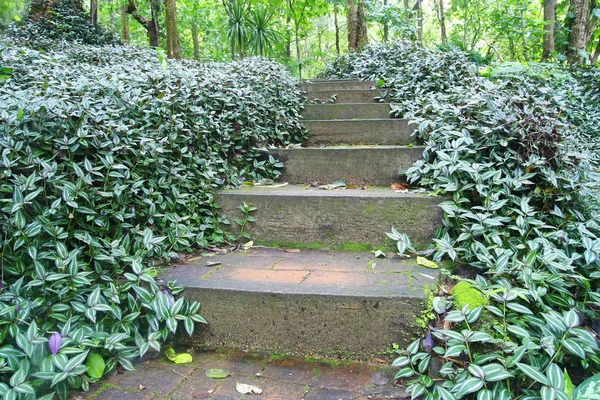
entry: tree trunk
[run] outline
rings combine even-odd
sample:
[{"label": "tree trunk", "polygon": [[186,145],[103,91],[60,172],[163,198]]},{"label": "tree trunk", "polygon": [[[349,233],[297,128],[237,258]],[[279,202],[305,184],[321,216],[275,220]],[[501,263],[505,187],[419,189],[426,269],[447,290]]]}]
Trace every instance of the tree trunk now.
[{"label": "tree trunk", "polygon": [[299,79],[302,79],[302,71],[301,54],[299,36],[299,26],[296,22],[295,27],[295,43],[297,60],[298,68]]},{"label": "tree trunk", "polygon": [[447,34],[445,20],[445,16],[444,5],[443,0],[437,0],[436,4],[438,21],[439,21],[440,25],[440,31],[441,43],[444,44],[447,42]]},{"label": "tree trunk", "polygon": [[165,0],[166,18],[167,44],[167,56],[170,58],[181,59],[181,48],[179,35],[177,25],[176,0]]},{"label": "tree trunk", "polygon": [[414,8],[416,12],[417,20],[417,41],[421,43],[422,43],[423,39],[423,22],[424,22],[422,2],[424,0],[416,0]]},{"label": "tree trunk", "polygon": [[150,47],[159,47],[160,45],[158,17],[158,13],[160,5],[157,0],[152,0],[151,5],[152,19],[149,19],[143,16],[137,9],[135,5],[135,0],[128,0],[127,13],[132,15],[136,21],[142,25],[146,29],[149,40]]},{"label": "tree trunk", "polygon": [[367,31],[367,25],[365,19],[366,11],[367,13],[365,6],[356,2],[359,0],[347,0],[348,8],[347,20],[348,40],[348,48],[349,52],[358,51],[368,43]]},{"label": "tree trunk", "polygon": [[192,23],[191,30],[192,34],[194,59],[198,61],[200,60],[200,56],[199,37],[198,28],[196,19],[194,19]]},{"label": "tree trunk", "polygon": [[596,46],[596,48],[591,58],[591,65],[594,66],[598,63],[598,60],[600,56],[600,38],[599,36],[598,42]]},{"label": "tree trunk", "polygon": [[590,4],[589,0],[570,0],[570,4],[569,13],[574,16],[570,22],[570,30],[568,38],[567,59],[570,64],[581,64],[586,62],[585,58],[579,53],[586,50],[587,42],[587,35],[590,11]]},{"label": "tree trunk", "polygon": [[98,0],[90,0],[90,21],[93,26],[97,26],[98,24]]},{"label": "tree trunk", "polygon": [[340,30],[338,20],[337,5],[334,4],[333,13],[334,11],[334,16],[335,36],[335,45],[337,56],[339,57],[341,53],[340,50]]},{"label": "tree trunk", "polygon": [[121,5],[121,33],[122,39],[126,42],[130,42],[130,41],[129,18],[127,12],[128,5]]},{"label": "tree trunk", "polygon": [[555,22],[556,16],[557,0],[544,0],[544,19],[545,23],[544,27],[543,46],[542,61],[546,61],[550,59],[555,50]]},{"label": "tree trunk", "polygon": [[[383,27],[383,41],[386,42],[389,40],[389,22],[386,20],[384,20]],[[383,0],[384,9],[387,6],[388,2],[388,0]]]}]

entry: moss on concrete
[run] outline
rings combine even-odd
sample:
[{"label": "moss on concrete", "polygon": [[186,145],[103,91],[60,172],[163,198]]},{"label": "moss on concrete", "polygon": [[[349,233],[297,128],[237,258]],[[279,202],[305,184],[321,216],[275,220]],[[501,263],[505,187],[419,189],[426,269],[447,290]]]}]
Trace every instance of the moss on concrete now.
[{"label": "moss on concrete", "polygon": [[299,242],[273,241],[268,241],[254,240],[255,245],[279,248],[291,248],[303,250],[329,250],[344,251],[359,252],[381,250],[385,252],[392,252],[396,251],[395,247],[390,243],[383,246],[380,245],[376,246],[370,244],[350,242],[338,244],[330,245],[324,243],[318,242],[307,243]]}]

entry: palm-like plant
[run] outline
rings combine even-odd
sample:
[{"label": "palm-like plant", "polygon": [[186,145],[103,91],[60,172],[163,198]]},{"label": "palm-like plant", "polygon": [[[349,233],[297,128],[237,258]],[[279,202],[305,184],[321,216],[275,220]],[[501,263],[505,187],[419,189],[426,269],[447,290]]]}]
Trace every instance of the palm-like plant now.
[{"label": "palm-like plant", "polygon": [[266,51],[272,48],[274,43],[278,40],[278,34],[275,28],[273,19],[274,13],[274,9],[267,9],[264,5],[260,4],[251,13],[249,22],[251,35],[250,36],[249,45],[254,53],[261,56],[264,56]]},{"label": "palm-like plant", "polygon": [[247,40],[246,11],[245,3],[241,0],[231,0],[226,3],[224,2],[228,17],[228,37],[230,44],[232,59],[235,59],[236,51],[243,56]]}]

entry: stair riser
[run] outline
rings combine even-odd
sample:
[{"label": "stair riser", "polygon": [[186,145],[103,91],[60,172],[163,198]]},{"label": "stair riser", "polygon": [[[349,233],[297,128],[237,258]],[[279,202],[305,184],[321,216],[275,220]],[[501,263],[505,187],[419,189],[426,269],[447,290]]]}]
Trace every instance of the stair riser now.
[{"label": "stair riser", "polygon": [[271,150],[270,154],[285,164],[281,181],[297,184],[309,184],[315,182],[322,184],[327,184],[337,181],[342,181],[348,184],[382,186],[387,186],[402,180],[399,176],[399,172],[407,169],[416,161],[422,158],[423,147],[411,147],[395,148],[376,147],[372,148],[304,148]]},{"label": "stair riser", "polygon": [[301,91],[327,90],[370,89],[376,86],[375,82],[371,81],[342,80],[341,80],[337,81],[316,81],[312,83],[303,83],[298,86]]},{"label": "stair riser", "polygon": [[424,196],[400,197],[366,197],[330,196],[311,196],[260,194],[246,195],[241,191],[228,191],[217,194],[216,200],[233,224],[229,228],[233,234],[238,234],[239,227],[232,221],[243,216],[239,208],[243,202],[259,208],[252,214],[257,221],[246,225],[247,230],[253,239],[270,242],[307,243],[318,243],[331,246],[349,243],[361,243],[376,246],[390,242],[385,234],[393,225],[398,231],[406,233],[417,247],[429,244],[442,218],[442,211],[439,207],[440,198]]},{"label": "stair riser", "polygon": [[362,104],[324,104],[306,105],[301,114],[306,120],[335,120],[346,119],[350,120],[365,119],[381,119],[390,118],[390,108],[389,104],[381,103],[366,103]]},{"label": "stair riser", "polygon": [[376,90],[326,90],[324,91],[309,91],[307,94],[308,103],[311,104],[315,102],[332,102],[332,97],[335,96],[333,103],[338,104],[367,103],[378,103],[379,99],[374,99],[381,96],[380,92]]},{"label": "stair riser", "polygon": [[304,356],[328,356],[358,359],[368,359],[389,349],[392,343],[397,343],[403,348],[422,332],[415,324],[415,316],[420,315],[423,309],[424,294],[417,292],[413,298],[393,298],[282,294],[198,288],[188,288],[185,292],[186,298],[202,302],[202,315],[209,322],[209,326],[199,326],[192,337],[183,334],[178,337],[178,344],[205,345]]},{"label": "stair riser", "polygon": [[309,131],[308,139],[306,143],[308,146],[345,144],[356,145],[408,145],[413,141],[411,136],[417,125],[411,124],[405,119],[394,119],[390,118],[381,120],[350,120],[346,121],[340,120],[321,121],[311,120],[307,120],[302,123]]}]

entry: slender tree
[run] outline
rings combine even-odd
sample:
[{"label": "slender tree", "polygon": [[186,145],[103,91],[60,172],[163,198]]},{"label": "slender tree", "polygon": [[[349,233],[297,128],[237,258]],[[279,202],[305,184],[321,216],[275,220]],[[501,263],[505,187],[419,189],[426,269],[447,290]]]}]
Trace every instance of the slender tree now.
[{"label": "slender tree", "polygon": [[542,60],[546,61],[550,59],[555,50],[555,36],[556,16],[557,0],[544,0],[544,7],[543,11],[544,19],[545,23],[544,28],[543,45]]},{"label": "slender tree", "polygon": [[417,19],[417,41],[422,43],[423,39],[423,26],[424,22],[423,7],[422,2],[423,4],[423,0],[416,0],[415,2],[414,9]]},{"label": "slender tree", "polygon": [[93,26],[97,26],[98,24],[98,0],[90,0],[90,21]]},{"label": "slender tree", "polygon": [[127,12],[128,6],[126,5],[121,5],[120,10],[121,29],[121,33],[122,39],[126,42],[130,42],[131,38],[130,39],[129,19],[129,15]]},{"label": "slender tree", "polygon": [[165,0],[166,23],[167,43],[167,55],[169,58],[180,59],[182,54],[181,53],[181,48],[179,34],[177,26],[176,0]]},{"label": "slender tree", "polygon": [[568,38],[567,59],[570,64],[578,64],[585,63],[586,59],[582,55],[586,50],[588,38],[590,7],[590,0],[570,0],[569,15],[573,17],[568,19],[568,25],[570,29]]},{"label": "slender tree", "polygon": [[149,19],[142,15],[135,5],[135,0],[128,0],[128,4],[127,13],[132,15],[134,19],[146,29],[150,47],[160,47],[160,32],[159,17],[160,5],[159,0],[151,0],[151,18]]},{"label": "slender tree", "polygon": [[368,43],[368,39],[367,26],[365,18],[367,12],[366,7],[362,4],[360,0],[347,0],[348,11],[347,18],[348,42],[348,50],[351,52],[359,50]]},{"label": "slender tree", "polygon": [[445,15],[444,4],[443,0],[435,0],[434,5],[437,19],[440,25],[440,39],[442,44],[445,44],[447,41],[446,19]]}]

